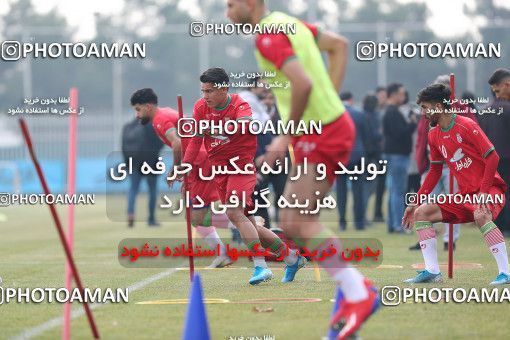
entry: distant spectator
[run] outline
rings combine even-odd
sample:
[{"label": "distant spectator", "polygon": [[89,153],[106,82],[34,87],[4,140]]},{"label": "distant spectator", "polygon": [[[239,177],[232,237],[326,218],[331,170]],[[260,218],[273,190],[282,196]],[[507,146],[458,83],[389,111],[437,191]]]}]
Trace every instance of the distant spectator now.
[{"label": "distant spectator", "polygon": [[[417,130],[414,130],[412,137],[412,146],[409,165],[407,183],[407,188],[406,192],[417,192],[420,187],[420,181],[421,177],[418,171],[417,164],[415,156],[415,148],[417,136]],[[404,116],[410,119],[410,115],[416,115],[417,120],[421,112],[413,110],[412,106],[409,103],[409,95],[407,89],[405,92],[405,99],[403,105],[400,106],[400,110]]]},{"label": "distant spectator", "polygon": [[[365,174],[363,174],[353,181],[348,179],[349,175],[341,175],[337,176],[336,183],[339,215],[340,219],[339,223],[341,230],[345,230],[347,225],[346,214],[348,184],[350,181],[353,198],[353,211],[355,228],[362,231],[365,227],[365,217],[366,207],[364,199],[364,190]],[[351,170],[356,166],[360,167],[362,157],[365,157],[365,145],[367,144],[369,132],[368,117],[353,106],[354,99],[352,93],[348,92],[343,92],[340,97],[355,124],[356,130],[356,139],[347,168]]]},{"label": "distant spectator", "polygon": [[[368,126],[368,136],[365,148],[365,157],[368,163],[374,163],[379,166],[383,166],[377,162],[382,159],[383,141],[382,124],[380,114],[377,110],[378,106],[378,100],[376,94],[370,93],[364,97],[362,104],[363,112],[366,118]],[[364,206],[367,207],[370,197],[377,187],[378,179],[381,177],[385,178],[384,174],[379,174],[376,178],[370,181],[366,180],[364,188]]]},{"label": "distant spectator", "polygon": [[407,179],[410,157],[412,146],[412,135],[416,127],[416,123],[417,119],[415,115],[411,115],[409,119],[403,115],[399,108],[405,101],[405,89],[402,84],[394,83],[387,86],[387,91],[388,97],[386,111],[383,118],[384,144],[384,148],[385,156],[388,162],[387,167],[387,173],[389,188],[389,210],[387,224],[389,232],[403,232],[401,221],[404,211],[404,198],[407,185]]},{"label": "distant spectator", "polygon": [[[264,175],[260,172],[261,160],[266,151],[266,146],[270,145],[275,135],[269,133],[265,134],[257,134],[257,148],[255,158],[255,164],[257,168],[257,182],[254,190],[259,193],[271,185],[274,198],[274,204],[270,207],[274,209],[275,218],[278,222],[278,200],[283,193],[287,177],[286,173]],[[254,81],[255,86],[240,92],[239,94],[250,106],[252,110],[253,118],[264,123],[268,121],[275,123],[279,119],[279,115],[275,121],[271,118],[277,115],[273,97],[273,104],[269,108],[265,101],[266,96],[272,96],[269,90],[258,84],[264,84],[264,81],[257,78]],[[258,215],[265,219],[265,225],[268,229],[273,227],[268,209],[260,207],[257,212]],[[258,200],[258,194],[253,197]]]},{"label": "distant spectator", "polygon": [[148,210],[149,214],[147,222],[149,226],[160,226],[156,220],[155,215],[155,211],[157,199],[157,183],[158,175],[154,174],[145,175],[140,172],[143,163],[146,162],[154,169],[159,157],[159,153],[163,145],[150,124],[146,125],[142,125],[137,118],[124,125],[122,132],[122,150],[126,165],[130,157],[132,160],[132,174],[129,176],[130,186],[128,194],[128,226],[133,228],[135,219],[135,203],[141,180],[146,177],[149,190],[149,195]]},{"label": "distant spectator", "polygon": [[[480,115],[478,117],[480,126],[494,146],[500,158],[498,166],[498,172],[506,183],[510,183],[510,84],[510,70],[506,69],[497,69],[489,79],[489,84],[496,97],[489,105],[496,112]],[[499,215],[495,222],[498,226],[508,234],[510,234],[510,196],[507,189],[506,196],[505,208]]]},{"label": "distant spectator", "polygon": [[[374,213],[373,222],[384,222],[383,212],[382,211],[383,199],[384,193],[386,189],[386,173],[385,173],[376,177],[376,191]],[[379,85],[376,89],[376,94],[378,102],[377,107],[377,111],[379,119],[382,125],[382,119],[386,108],[387,98],[387,88]],[[381,141],[381,149],[383,148],[384,140],[384,135]]]}]

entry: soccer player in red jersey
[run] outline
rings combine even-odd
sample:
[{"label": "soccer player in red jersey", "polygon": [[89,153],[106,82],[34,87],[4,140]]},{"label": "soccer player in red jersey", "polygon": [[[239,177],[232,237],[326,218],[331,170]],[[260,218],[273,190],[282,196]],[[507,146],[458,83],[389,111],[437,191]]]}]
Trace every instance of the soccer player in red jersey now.
[{"label": "soccer player in red jersey", "polygon": [[[268,229],[257,224],[253,216],[248,215],[248,211],[253,209],[252,196],[256,182],[256,174],[254,164],[254,160],[256,149],[256,136],[248,133],[242,133],[244,129],[238,129],[238,133],[218,135],[208,133],[204,135],[198,134],[191,139],[182,163],[191,163],[204,143],[209,160],[213,166],[227,167],[230,172],[236,170],[230,163],[230,158],[239,157],[235,164],[242,169],[253,169],[251,174],[215,174],[213,179],[222,203],[230,202],[232,197],[236,196],[246,207],[239,206],[227,208],[227,216],[240,232],[245,243],[251,251],[256,251],[261,246],[272,251],[278,256],[283,256],[286,266],[283,282],[293,281],[295,275],[298,269],[305,265],[306,259],[292,248],[285,257],[282,252],[286,252],[284,244],[278,236]],[[235,121],[241,126],[243,120],[251,120],[252,114],[250,106],[238,94],[228,94],[229,78],[225,70],[218,68],[207,69],[200,77],[203,97],[196,102],[194,107],[193,116],[199,126],[201,121],[205,121],[209,123],[222,124],[228,121]],[[249,283],[253,285],[270,279],[274,276],[267,267],[264,256],[253,256],[254,271]]]},{"label": "soccer player in red jersey", "polygon": [[[229,221],[226,214],[213,214],[209,206],[220,198],[213,183],[209,181],[205,181],[199,178],[197,169],[199,165],[204,169],[210,169],[210,165],[208,161],[205,149],[201,149],[192,163],[193,167],[189,176],[190,196],[195,202],[197,195],[204,201],[204,208],[193,208],[191,212],[191,220],[198,233],[204,238],[211,248],[215,248],[218,244],[220,247],[220,255],[211,263],[210,268],[219,268],[227,266],[234,262],[227,256],[225,247],[216,230],[215,227],[225,228],[229,227]],[[158,107],[158,100],[157,96],[153,90],[149,88],[145,88],[134,92],[131,98],[131,104],[134,108],[138,117],[143,125],[151,122],[155,132],[163,142],[173,150],[173,161],[174,165],[180,165],[181,161],[181,139],[176,132],[179,116],[178,112],[170,108],[164,107]],[[169,182],[169,187],[174,183]]]},{"label": "soccer player in red jersey", "polygon": [[[348,58],[346,38],[332,32],[320,30],[315,26],[280,12],[268,12],[264,0],[227,0],[227,15],[232,22],[260,27],[294,27],[295,31],[271,33],[266,31],[256,35],[255,41],[257,61],[260,69],[276,74],[270,81],[290,84],[290,88],[272,88],[281,118],[285,123],[292,122],[296,125],[300,123],[322,122],[322,134],[309,134],[297,135],[285,134],[277,136],[268,148],[265,161],[271,165],[279,158],[283,158],[287,151],[289,144],[293,145],[295,160],[292,171],[294,177],[298,166],[302,167],[306,158],[308,165],[308,172],[300,176],[298,180],[287,180],[284,195],[287,200],[293,200],[314,202],[307,208],[312,210],[316,208],[318,199],[322,199],[328,194],[335,179],[335,171],[339,168],[338,161],[347,165],[355,138],[355,129],[354,124],[338,95],[345,73]],[[331,319],[331,327],[342,320],[346,323],[337,337],[344,339],[356,332],[370,315],[374,313],[378,305],[378,297],[376,291],[360,272],[346,263],[338,256],[331,256],[320,263],[341,289],[344,296],[337,313]],[[299,245],[305,245],[308,249],[321,251],[332,245],[338,250],[342,248],[339,239],[321,224],[318,214],[302,214],[299,209],[288,208],[280,210],[280,222],[287,236],[294,238]],[[317,169],[319,163],[325,164],[327,180],[317,180],[319,176]],[[320,52],[326,52],[328,59],[328,69],[324,63]]]},{"label": "soccer player in red jersey", "polygon": [[418,193],[418,197],[429,194],[437,183],[442,173],[443,163],[446,164],[457,181],[459,190],[455,199],[440,201],[436,204],[425,204],[407,207],[403,219],[404,226],[409,230],[414,225],[418,235],[426,267],[414,278],[404,281],[409,283],[438,282],[442,280],[437,257],[435,231],[431,224],[438,222],[453,223],[465,223],[474,222],[482,234],[497,263],[499,274],[490,284],[495,285],[510,283],[510,272],[507,251],[503,235],[493,221],[504,207],[506,184],[497,172],[499,157],[492,144],[478,125],[472,119],[453,114],[448,103],[451,93],[449,87],[442,84],[434,84],[419,91],[417,103],[422,107],[422,112],[433,126],[428,132],[428,142],[430,149],[430,170]]}]

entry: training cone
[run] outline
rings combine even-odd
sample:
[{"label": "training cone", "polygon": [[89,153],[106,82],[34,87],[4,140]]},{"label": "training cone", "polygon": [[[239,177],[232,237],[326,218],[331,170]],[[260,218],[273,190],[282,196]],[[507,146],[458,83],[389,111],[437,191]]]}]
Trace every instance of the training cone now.
[{"label": "training cone", "polygon": [[195,274],[193,279],[185,322],[185,326],[182,340],[206,340],[210,339],[209,331],[205,308],[203,298],[201,282],[199,274]]},{"label": "training cone", "polygon": [[[338,287],[337,286],[335,301],[333,305],[333,309],[331,314],[332,318],[336,313],[337,312],[342,299],[343,299],[343,294],[340,288]],[[331,340],[337,339],[338,333],[339,335],[340,329],[339,328],[331,327],[330,326],[327,338]]]}]

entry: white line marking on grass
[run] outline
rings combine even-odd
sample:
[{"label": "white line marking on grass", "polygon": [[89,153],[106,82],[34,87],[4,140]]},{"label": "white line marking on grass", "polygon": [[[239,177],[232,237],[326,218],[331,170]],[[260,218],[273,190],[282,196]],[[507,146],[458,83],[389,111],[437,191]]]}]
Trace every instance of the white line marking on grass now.
[{"label": "white line marking on grass", "polygon": [[[15,340],[30,339],[40,335],[44,332],[51,329],[63,325],[63,315],[50,320],[38,326],[24,330],[21,334],[11,338],[11,340]],[[177,271],[176,267],[168,270],[164,271],[128,286],[129,293],[139,290],[150,284],[163,278],[171,275]],[[73,309],[71,313],[71,321],[82,316],[85,315],[85,312],[82,305],[78,307]],[[93,310],[99,308],[108,304],[109,302],[104,303],[96,303],[89,305],[90,309]]]}]

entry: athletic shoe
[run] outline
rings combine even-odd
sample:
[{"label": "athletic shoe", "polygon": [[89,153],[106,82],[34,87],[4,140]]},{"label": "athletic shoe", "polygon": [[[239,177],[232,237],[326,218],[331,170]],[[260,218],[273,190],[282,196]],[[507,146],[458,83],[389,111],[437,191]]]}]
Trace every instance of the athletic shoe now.
[{"label": "athletic shoe", "polygon": [[[444,242],[444,251],[448,251],[448,242]],[[455,241],[453,244],[453,251],[455,251],[456,247]]]},{"label": "athletic shoe", "polygon": [[419,242],[418,242],[412,246],[409,247],[409,250],[413,251],[414,250],[421,250],[421,246]]},{"label": "athletic shoe", "polygon": [[496,279],[489,284],[494,285],[510,284],[510,275],[504,273],[500,273],[496,278]]},{"label": "athletic shoe", "polygon": [[298,258],[296,262],[292,265],[286,265],[284,275],[281,281],[282,282],[284,283],[293,281],[298,270],[304,267],[308,261],[307,260],[306,258],[298,254]]},{"label": "athletic shoe", "polygon": [[263,282],[271,280],[273,277],[273,273],[268,268],[264,268],[257,265],[254,269],[253,275],[250,279],[249,282],[251,285],[255,285],[260,283]]},{"label": "athletic shoe", "polygon": [[207,268],[222,268],[230,265],[233,264],[233,260],[228,256],[227,255],[223,255],[221,256],[217,256],[213,261]]},{"label": "athletic shoe", "polygon": [[417,271],[418,275],[414,278],[409,279],[402,281],[405,283],[428,283],[439,282],[443,282],[442,273],[434,274],[431,273],[426,270],[421,270],[423,271]]},{"label": "athletic shoe", "polygon": [[368,293],[367,299],[354,303],[350,303],[343,299],[338,310],[332,318],[330,322],[330,327],[337,327],[343,325],[337,339],[345,340],[346,339],[352,339],[356,332],[369,317],[376,312],[380,305],[377,290],[369,281],[365,279],[365,283]]}]

